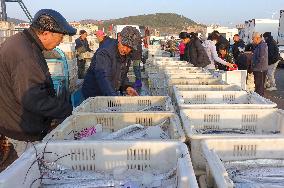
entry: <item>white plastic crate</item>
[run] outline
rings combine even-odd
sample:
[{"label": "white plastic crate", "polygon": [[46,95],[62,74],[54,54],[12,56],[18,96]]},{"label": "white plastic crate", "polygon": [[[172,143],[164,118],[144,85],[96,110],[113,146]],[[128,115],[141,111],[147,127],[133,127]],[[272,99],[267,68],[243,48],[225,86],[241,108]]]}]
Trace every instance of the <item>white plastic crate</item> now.
[{"label": "white plastic crate", "polygon": [[175,101],[176,98],[176,93],[179,91],[241,91],[242,89],[237,85],[174,85],[172,90],[173,92],[169,94]]},{"label": "white plastic crate", "polygon": [[168,96],[168,88],[166,87],[153,87],[149,88],[149,89],[152,96]]},{"label": "white plastic crate", "polygon": [[[198,186],[192,166],[189,153],[185,144],[178,142],[143,141],[131,141],[127,142],[109,141],[99,142],[101,141],[86,142],[74,141],[62,141],[60,142],[51,142],[47,144],[42,143],[35,146],[37,150],[36,152],[34,148],[31,148],[27,151],[16,161],[4,171],[0,175],[0,187],[14,188],[18,187],[25,188],[31,188],[40,187],[41,181],[39,167],[36,159],[44,156],[44,160],[50,162],[56,161],[59,164],[75,170],[110,171],[119,168],[134,169],[144,171],[158,170],[165,173],[174,168],[177,168],[176,179],[177,177],[176,187],[181,188],[198,188]],[[59,159],[60,156],[67,156],[61,158]]]},{"label": "white plastic crate", "polygon": [[[235,161],[247,160],[262,159],[271,159],[284,160],[284,138],[268,138],[262,137],[260,138],[256,138],[252,139],[250,138],[218,139],[211,139],[202,141],[202,151],[204,156],[206,160],[207,176],[207,183],[211,188],[215,184],[219,188],[231,188],[235,187],[226,170],[222,162]],[[213,182],[209,181],[213,175]]]},{"label": "white plastic crate", "polygon": [[181,73],[179,74],[167,74],[166,76],[167,78],[178,79],[178,78],[181,79],[195,78],[199,79],[197,78],[202,78],[203,80],[203,78],[207,79],[209,78],[213,78],[213,76],[211,74],[207,73],[189,73],[185,74]]},{"label": "white plastic crate", "polygon": [[184,143],[185,139],[185,136],[179,119],[176,114],[172,113],[110,113],[97,113],[93,114],[79,114],[70,116],[49,134],[43,140],[75,140],[75,134],[80,132],[86,128],[89,128],[95,125],[100,124],[102,125],[103,132],[110,133],[134,124],[140,124],[144,126],[154,126],[159,124],[165,121],[169,121],[162,125],[167,128],[168,132],[167,133],[170,137],[171,140],[178,140]]},{"label": "white plastic crate", "polygon": [[[205,139],[216,138],[222,138],[226,139],[231,138],[252,138],[259,137],[263,138],[268,137],[284,137],[284,111],[276,108],[271,109],[224,109],[185,109],[180,111],[181,120],[187,137],[189,137],[191,145],[191,152],[193,164],[196,169],[204,169],[205,167],[204,159],[201,154],[200,142]],[[244,131],[248,131],[252,134],[241,134],[235,133],[227,134],[229,133],[211,134],[202,134],[201,131],[206,130],[227,130],[232,129]]]},{"label": "white plastic crate", "polygon": [[249,109],[254,108],[258,109],[263,108],[273,108],[277,106],[277,104],[272,102],[268,99],[265,98],[254,92],[252,93],[245,91],[176,91],[176,100],[178,105],[180,109],[195,108],[202,108],[206,109],[215,108],[213,109],[222,108],[220,109],[229,108],[234,108]]},{"label": "white plastic crate", "polygon": [[[122,96],[110,97],[101,96],[97,97],[87,98],[84,102],[73,110],[73,114],[80,113],[90,113],[102,112],[102,110],[106,110],[106,108],[114,108],[112,112],[144,112],[140,110],[142,110],[146,108],[157,107],[161,108],[164,112],[174,112],[174,111],[170,97],[162,96],[140,96],[130,97]],[[153,112],[162,112],[160,111],[150,111]]]},{"label": "white plastic crate", "polygon": [[196,73],[200,73],[205,72],[201,69],[197,69],[189,67],[185,67],[185,70],[181,68],[182,69],[166,69],[165,72],[167,74],[183,74]]},{"label": "white plastic crate", "polygon": [[179,59],[179,57],[154,57],[154,61],[178,61]]},{"label": "white plastic crate", "polygon": [[172,91],[172,86],[175,85],[222,85],[225,83],[219,79],[215,78],[191,78],[187,79],[181,78],[167,78],[166,83],[169,89],[168,93],[170,94],[174,91]]}]

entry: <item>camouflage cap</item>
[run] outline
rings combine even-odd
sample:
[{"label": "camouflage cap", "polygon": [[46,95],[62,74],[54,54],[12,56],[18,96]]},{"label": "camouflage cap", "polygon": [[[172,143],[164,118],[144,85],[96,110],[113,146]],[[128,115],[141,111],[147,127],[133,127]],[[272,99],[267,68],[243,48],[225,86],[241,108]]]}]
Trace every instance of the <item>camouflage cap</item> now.
[{"label": "camouflage cap", "polygon": [[127,27],[124,27],[120,34],[121,36],[121,43],[124,45],[128,46],[133,49],[136,50],[138,45],[141,41],[141,35],[139,31],[134,27],[130,26],[125,26]]}]

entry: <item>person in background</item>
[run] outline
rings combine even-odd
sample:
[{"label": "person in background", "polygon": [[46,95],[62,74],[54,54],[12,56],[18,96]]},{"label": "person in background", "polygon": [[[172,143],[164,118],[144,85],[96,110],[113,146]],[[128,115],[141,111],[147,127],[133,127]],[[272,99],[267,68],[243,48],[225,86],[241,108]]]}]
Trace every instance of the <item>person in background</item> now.
[{"label": "person in background", "polygon": [[[57,97],[47,63],[43,55],[43,51],[50,51],[60,44],[64,35],[76,35],[76,29],[69,25],[63,16],[55,10],[49,9],[42,9],[36,13],[29,28],[10,37],[3,43],[0,49],[0,132],[1,136],[0,157],[0,165],[2,170],[25,151],[28,147],[32,146],[32,142],[42,140],[52,128],[51,125],[54,120],[58,118],[58,124],[71,114],[72,108],[68,91],[64,88],[59,96]],[[9,154],[10,148],[14,148],[15,154],[12,156]],[[9,161],[7,165],[5,158]]]},{"label": "person in background", "polygon": [[91,52],[93,51],[89,48],[89,44],[87,40],[87,32],[84,30],[80,30],[80,37],[75,40],[75,47],[77,60],[78,72],[78,78],[83,80],[85,72],[85,67],[86,61],[83,56],[84,53],[87,52]]},{"label": "person in background", "polygon": [[262,40],[262,37],[260,33],[256,32],[254,32],[252,37],[255,48],[253,53],[252,64],[252,69],[254,77],[255,87],[255,92],[262,96],[264,96],[264,86],[267,72],[268,68],[268,47],[266,43]]},{"label": "person in background", "polygon": [[175,57],[175,52],[177,51],[176,42],[173,36],[172,35],[170,39],[167,43],[167,49],[170,53],[170,57]]},{"label": "person in background", "polygon": [[190,38],[186,38],[186,42],[189,41],[186,45],[185,52],[185,57],[188,61],[188,62],[193,64],[196,67],[205,67],[211,63],[204,48],[201,43],[201,41],[200,41],[195,33],[191,33],[187,35]]},{"label": "person in background", "polygon": [[[185,44],[182,40],[179,44],[178,48],[179,48],[180,57],[180,61],[184,61],[185,59],[184,58]],[[182,32],[179,34],[179,38],[182,39],[183,36],[188,34],[186,33],[188,32]]]},{"label": "person in background", "polygon": [[215,46],[217,42],[218,38],[217,34],[213,34],[209,35],[207,40],[205,40],[202,44],[205,49],[206,52],[208,56],[211,63],[205,67],[210,70],[215,70],[215,62],[219,63],[225,66],[232,67],[233,65],[229,62],[227,62],[219,57],[218,58],[218,54],[216,50],[216,46]]},{"label": "person in background", "polygon": [[108,46],[97,51],[95,56],[93,58],[90,66],[85,77],[82,89],[82,93],[85,98],[99,96],[115,96],[119,95],[119,91],[121,87],[126,91],[128,95],[134,96],[138,95],[135,89],[128,85],[123,85],[120,83],[124,80],[121,79],[123,70],[122,66],[126,66],[125,63],[128,62],[128,57],[132,50],[137,50],[139,44],[141,40],[140,32],[135,28],[130,26],[126,26],[121,32],[116,42]]},{"label": "person in background", "polygon": [[[219,47],[219,57],[223,60],[229,63],[230,63],[230,65],[234,64],[234,59],[231,53],[228,52],[228,50],[227,45],[221,44]],[[217,69],[225,71],[227,71],[227,66],[223,64],[216,62],[216,65]]]},{"label": "person in background", "polygon": [[271,35],[271,32],[265,32],[263,35],[264,39],[268,46],[268,69],[266,83],[266,90],[272,91],[277,90],[276,86],[275,77],[275,72],[277,67],[280,60],[279,48],[278,47],[276,42]]},{"label": "person in background", "polygon": [[216,45],[216,49],[219,54],[219,48],[221,44],[226,47],[227,51],[229,51],[230,45],[229,41],[216,30],[215,29],[212,33],[212,34],[216,34],[218,37],[218,39]]},{"label": "person in background", "polygon": [[245,44],[243,40],[239,38],[241,37],[237,34],[235,34],[233,38],[234,42],[232,50],[232,52],[234,59],[238,59],[236,58],[238,57],[240,52],[239,49],[239,48],[243,49],[245,46]]},{"label": "person in background", "polygon": [[115,41],[115,39],[113,39],[106,35],[102,30],[97,30],[95,34],[99,42],[99,48],[103,48],[109,45],[111,45],[109,44]]}]

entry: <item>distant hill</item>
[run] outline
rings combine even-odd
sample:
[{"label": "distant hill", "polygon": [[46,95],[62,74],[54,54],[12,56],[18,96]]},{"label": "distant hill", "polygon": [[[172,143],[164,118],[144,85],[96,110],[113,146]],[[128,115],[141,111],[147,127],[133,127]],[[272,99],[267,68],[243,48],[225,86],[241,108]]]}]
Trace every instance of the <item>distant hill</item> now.
[{"label": "distant hill", "polygon": [[167,33],[171,34],[178,33],[183,30],[185,30],[189,27],[193,27],[198,26],[205,27],[205,26],[197,24],[197,23],[190,19],[181,15],[180,15],[173,13],[158,13],[154,14],[142,15],[135,16],[131,16],[117,19],[107,20],[99,22],[95,20],[84,20],[80,23],[99,23],[99,26],[100,30],[103,26],[107,30],[111,24],[116,25],[134,25],[147,26],[152,29],[150,30],[152,31],[155,29],[160,31],[160,34],[164,34]]},{"label": "distant hill", "polygon": [[23,23],[24,22],[28,22],[23,20],[13,18],[9,18],[8,16],[7,20],[8,22],[12,22],[16,24]]}]

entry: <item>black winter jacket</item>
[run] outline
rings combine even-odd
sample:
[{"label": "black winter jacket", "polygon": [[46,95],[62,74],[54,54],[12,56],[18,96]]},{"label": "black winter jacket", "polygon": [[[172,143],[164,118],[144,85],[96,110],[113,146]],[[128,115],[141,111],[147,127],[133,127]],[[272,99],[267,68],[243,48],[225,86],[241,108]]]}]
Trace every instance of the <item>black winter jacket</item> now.
[{"label": "black winter jacket", "polygon": [[51,121],[54,119],[63,119],[70,115],[72,111],[72,107],[69,96],[66,92],[59,97],[55,96],[55,92],[47,64],[42,53],[44,49],[43,45],[33,31],[29,29],[19,33],[9,38],[0,48],[0,131],[1,134],[16,140],[31,141],[40,140],[46,135],[50,128]]},{"label": "black winter jacket", "polygon": [[186,61],[187,61],[193,64],[194,66],[199,67],[205,67],[210,64],[210,61],[206,52],[199,39],[193,39],[188,43],[186,44],[184,57]]},{"label": "black winter jacket", "polygon": [[268,49],[268,65],[269,65],[276,63],[279,59],[280,55],[279,54],[279,49],[276,42],[273,38],[274,37],[268,37],[268,38],[265,42],[267,43]]}]

